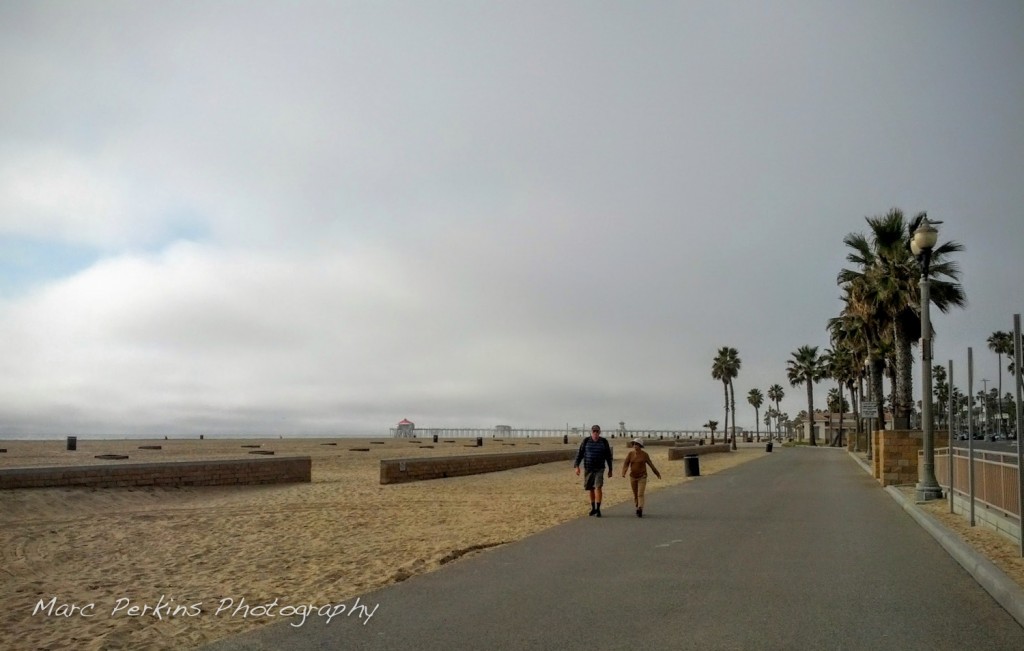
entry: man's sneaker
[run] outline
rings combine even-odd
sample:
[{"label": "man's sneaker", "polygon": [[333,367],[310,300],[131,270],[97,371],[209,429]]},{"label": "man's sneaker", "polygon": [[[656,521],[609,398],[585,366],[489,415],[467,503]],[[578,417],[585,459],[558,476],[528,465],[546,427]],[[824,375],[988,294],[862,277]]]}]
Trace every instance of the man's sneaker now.
[{"label": "man's sneaker", "polygon": [[638,508],[636,513],[638,518],[639,517],[642,518],[643,516],[643,508],[641,507],[639,508]]},{"label": "man's sneaker", "polygon": [[590,516],[599,515],[599,513],[596,507],[592,507],[588,515]]},{"label": "man's sneaker", "polygon": [[599,518],[603,516],[602,515],[600,509],[596,509],[594,515]]}]

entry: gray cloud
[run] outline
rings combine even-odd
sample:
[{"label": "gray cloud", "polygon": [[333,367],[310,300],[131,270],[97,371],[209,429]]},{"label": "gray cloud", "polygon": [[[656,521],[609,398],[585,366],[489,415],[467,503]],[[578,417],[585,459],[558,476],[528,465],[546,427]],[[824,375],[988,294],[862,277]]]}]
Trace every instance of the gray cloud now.
[{"label": "gray cloud", "polygon": [[[784,381],[785,360],[801,344],[826,346],[825,321],[840,310],[835,275],[845,263],[842,237],[893,206],[945,220],[941,234],[968,246],[961,259],[970,309],[936,318],[936,357],[963,359],[970,344],[984,375],[998,372],[983,343],[992,330],[1009,330],[1021,274],[1023,133],[1022,10],[1014,3],[929,8],[870,2],[840,9],[793,1],[783,5],[695,3],[656,7],[571,3],[382,3],[58,4],[14,2],[0,7],[0,82],[13,99],[0,103],[0,238],[52,239],[96,251],[96,264],[0,296],[0,429],[13,435],[165,433],[380,433],[404,416],[426,426],[551,426],[623,420],[638,427],[694,427],[721,414],[721,385],[710,378],[710,359],[722,344],[737,347],[744,361],[736,393],[778,382],[789,389],[783,408],[795,415],[804,398]],[[740,425],[753,426],[753,411],[740,407]]]}]

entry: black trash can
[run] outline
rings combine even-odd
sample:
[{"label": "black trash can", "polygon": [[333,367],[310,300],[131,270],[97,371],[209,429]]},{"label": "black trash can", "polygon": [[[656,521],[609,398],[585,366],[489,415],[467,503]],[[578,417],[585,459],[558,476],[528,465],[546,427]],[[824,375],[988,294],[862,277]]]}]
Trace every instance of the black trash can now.
[{"label": "black trash can", "polygon": [[477,437],[476,442],[476,446],[478,447],[482,447],[483,443],[483,438],[481,437]]},{"label": "black trash can", "polygon": [[695,455],[686,455],[684,458],[684,474],[688,477],[695,477],[700,476],[699,460],[699,456]]},{"label": "black trash can", "polygon": [[568,435],[563,435],[563,444],[568,444],[569,442],[568,437],[569,439]]},{"label": "black trash can", "polygon": [[66,449],[69,451],[77,451],[77,436],[67,436],[67,444]]},{"label": "black trash can", "polygon": [[765,451],[770,453],[773,449],[773,444],[771,441],[767,441]]},{"label": "black trash can", "polygon": [[432,438],[434,444],[438,442],[438,435],[436,434],[434,434]]}]

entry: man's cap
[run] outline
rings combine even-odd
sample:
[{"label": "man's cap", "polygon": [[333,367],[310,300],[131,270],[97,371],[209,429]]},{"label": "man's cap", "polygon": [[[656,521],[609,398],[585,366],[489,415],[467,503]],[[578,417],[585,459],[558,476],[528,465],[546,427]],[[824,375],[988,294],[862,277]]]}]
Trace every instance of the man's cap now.
[{"label": "man's cap", "polygon": [[637,444],[642,448],[644,447],[644,443],[641,439],[637,438],[638,439],[633,439],[630,444]]},{"label": "man's cap", "polygon": [[601,430],[600,426],[596,425],[593,425],[591,429],[592,432],[600,432]]}]

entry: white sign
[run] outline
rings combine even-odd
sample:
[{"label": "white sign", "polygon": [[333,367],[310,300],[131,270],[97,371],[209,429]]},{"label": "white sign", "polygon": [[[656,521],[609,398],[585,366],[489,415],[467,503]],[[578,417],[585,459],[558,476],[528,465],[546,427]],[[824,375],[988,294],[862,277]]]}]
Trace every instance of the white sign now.
[{"label": "white sign", "polygon": [[864,418],[878,418],[878,404],[874,401],[862,401],[860,407],[860,416]]}]

